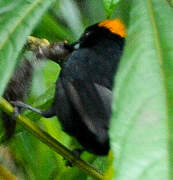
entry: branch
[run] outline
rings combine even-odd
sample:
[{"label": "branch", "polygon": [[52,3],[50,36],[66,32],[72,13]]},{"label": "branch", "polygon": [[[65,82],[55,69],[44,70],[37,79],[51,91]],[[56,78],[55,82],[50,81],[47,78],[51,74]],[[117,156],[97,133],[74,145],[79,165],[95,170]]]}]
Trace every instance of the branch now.
[{"label": "branch", "polygon": [[0,179],[3,180],[1,179],[8,180],[18,180],[18,178],[8,170],[1,164],[0,165]]},{"label": "branch", "polygon": [[62,42],[57,42],[51,43],[46,39],[41,39],[31,36],[29,36],[28,39],[26,46],[27,50],[33,51],[35,53],[36,57],[40,59],[47,58],[59,64],[60,66],[63,65],[65,58],[66,60],[71,53],[72,51],[73,50],[71,45],[66,41]]},{"label": "branch", "polygon": [[[86,162],[79,158],[75,156],[75,154],[64,146],[54,138],[51,136],[46,132],[40,128],[35,125],[35,123],[34,123],[24,116],[19,114],[16,119],[16,121],[34,135],[39,138],[39,140],[46,144],[56,152],[62,156],[80,169],[87,174],[92,177],[98,180],[103,180],[104,178],[102,174],[96,169],[90,165]],[[9,115],[12,115],[14,111],[14,109],[5,99],[1,97],[0,100],[0,109]]]}]

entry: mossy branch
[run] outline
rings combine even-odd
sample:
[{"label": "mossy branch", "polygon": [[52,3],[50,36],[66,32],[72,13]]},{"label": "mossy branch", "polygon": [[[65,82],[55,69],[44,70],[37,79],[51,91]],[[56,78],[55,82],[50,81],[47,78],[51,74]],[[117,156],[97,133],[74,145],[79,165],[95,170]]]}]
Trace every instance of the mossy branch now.
[{"label": "mossy branch", "polygon": [[29,36],[26,45],[26,49],[34,52],[37,58],[42,59],[49,59],[57,63],[61,66],[63,65],[65,59],[70,55],[72,51],[72,47],[71,46],[67,41],[61,42],[55,42],[51,43],[46,39],[42,39],[31,36]]},{"label": "mossy branch", "polygon": [[[98,180],[103,180],[104,178],[102,174],[96,169],[81,159],[76,157],[75,154],[64,146],[54,138],[51,136],[46,132],[37,126],[25,116],[19,114],[16,119],[16,121],[34,135],[41,141],[47,145],[51,148],[56,152],[61,155],[66,159],[79,168],[87,174],[92,177]],[[14,109],[8,101],[1,97],[0,100],[0,109],[9,115],[12,115],[14,111]]]},{"label": "mossy branch", "polygon": [[38,47],[43,48],[43,47],[47,47],[51,44],[50,43],[47,39],[42,39],[32,36],[28,36],[28,38],[26,46],[28,50],[35,51]]}]

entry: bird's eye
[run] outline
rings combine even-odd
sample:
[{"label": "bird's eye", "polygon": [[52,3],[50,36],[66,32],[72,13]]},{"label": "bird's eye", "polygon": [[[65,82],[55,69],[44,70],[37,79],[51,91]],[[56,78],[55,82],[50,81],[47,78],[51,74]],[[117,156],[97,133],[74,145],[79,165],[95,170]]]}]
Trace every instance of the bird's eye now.
[{"label": "bird's eye", "polygon": [[90,32],[86,32],[85,35],[85,36],[89,36],[90,34]]}]

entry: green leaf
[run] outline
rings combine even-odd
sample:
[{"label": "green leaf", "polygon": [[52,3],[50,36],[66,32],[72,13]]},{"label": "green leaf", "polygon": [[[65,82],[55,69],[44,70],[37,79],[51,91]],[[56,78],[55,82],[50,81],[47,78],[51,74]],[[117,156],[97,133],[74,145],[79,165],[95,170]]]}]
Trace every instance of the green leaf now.
[{"label": "green leaf", "polygon": [[114,179],[121,180],[169,180],[173,179],[173,140],[172,136],[173,130],[173,30],[173,12],[167,1],[157,0],[148,0],[144,1],[134,0],[129,0],[128,2],[131,6],[129,24],[127,31],[128,36],[127,37],[125,50],[115,82],[113,113],[110,132],[112,149],[113,149],[115,158],[114,163],[115,171],[115,175]]},{"label": "green leaf", "polygon": [[[77,4],[77,2],[73,0],[70,0],[66,1],[62,1],[58,2],[60,3],[60,12],[62,16],[67,24],[69,28],[72,32],[74,37],[77,38],[79,38],[80,34],[82,33],[84,29],[82,21],[82,16]],[[68,14],[67,12],[68,9]]]},{"label": "green leaf", "polygon": [[173,0],[168,0],[168,2],[169,2],[171,7],[173,7]]},{"label": "green leaf", "polygon": [[106,12],[106,17],[109,18],[110,18],[115,8],[119,1],[120,0],[103,0],[104,2],[104,4]]},{"label": "green leaf", "polygon": [[42,18],[40,23],[37,26],[33,33],[34,36],[38,37],[42,37],[47,39],[51,41],[65,40],[69,40],[70,42],[74,39],[71,35],[69,30],[56,19],[49,13],[45,13]]},{"label": "green leaf", "polygon": [[49,148],[32,135],[27,132],[28,131],[24,131],[21,133],[16,135],[11,142],[10,147],[13,153],[15,153],[15,156],[17,160],[17,162],[27,173],[24,175],[27,176],[23,179],[32,179],[37,180],[42,179],[47,180],[51,179],[51,175],[56,167],[56,163],[55,156],[51,149]]},{"label": "green leaf", "polygon": [[28,35],[29,35],[41,16],[49,6],[54,0],[46,1],[48,0],[28,0],[22,1],[18,0],[16,3],[12,2],[10,3],[9,1],[5,3],[5,2],[1,0],[0,1],[0,5],[2,1],[2,5],[0,8],[1,17],[0,22],[0,95],[2,95],[6,85],[9,79],[12,74],[17,61],[17,57],[19,54],[26,40]]}]

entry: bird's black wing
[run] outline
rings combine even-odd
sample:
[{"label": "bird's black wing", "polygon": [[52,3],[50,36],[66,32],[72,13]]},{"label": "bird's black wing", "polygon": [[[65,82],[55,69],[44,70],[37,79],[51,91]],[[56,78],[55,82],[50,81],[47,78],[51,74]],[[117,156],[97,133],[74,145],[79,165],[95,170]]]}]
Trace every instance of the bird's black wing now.
[{"label": "bird's black wing", "polygon": [[109,141],[108,130],[109,120],[111,113],[111,106],[112,92],[105,87],[95,83],[92,83],[92,81],[88,82],[82,80],[64,81],[60,78],[57,85],[56,97],[53,106],[54,110],[59,118],[65,131],[77,138],[80,143],[85,147],[92,152],[100,153],[105,155],[109,149]]},{"label": "bird's black wing", "polygon": [[101,129],[105,128],[106,130],[108,127],[108,122],[111,112],[111,106],[112,92],[108,89],[105,87],[95,83],[82,81],[82,80],[75,80],[71,82],[69,82],[64,84],[64,88],[68,97],[70,101],[73,105],[75,109],[79,114],[82,120],[87,126],[90,130],[91,132],[96,133]]},{"label": "bird's black wing", "polygon": [[56,91],[53,105],[51,111],[53,110],[60,121],[64,130],[69,134],[77,138],[78,141],[88,150],[97,154],[106,154],[109,149],[109,139],[108,132],[109,120],[111,113],[111,107],[112,91],[107,88],[112,86],[112,78],[113,66],[108,63],[103,56],[96,51],[88,48],[84,48],[77,51],[73,52],[71,56],[63,67],[58,80],[56,84]]}]

